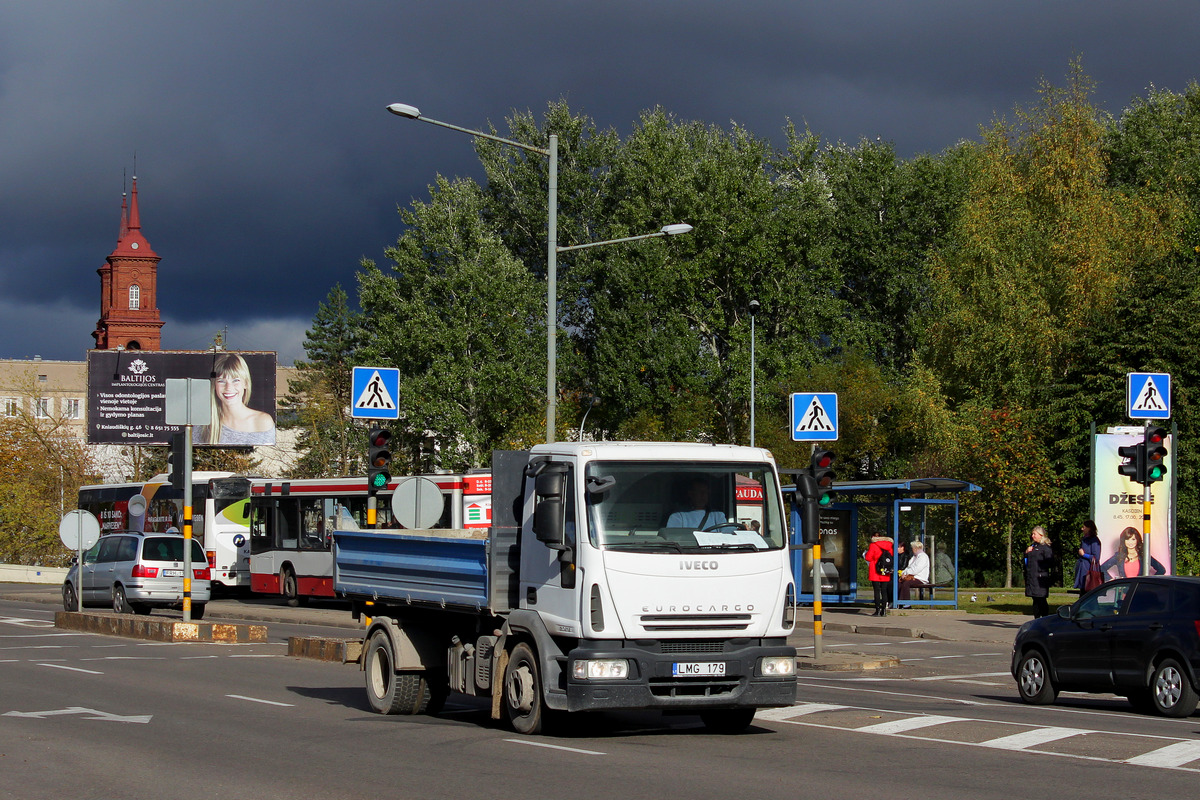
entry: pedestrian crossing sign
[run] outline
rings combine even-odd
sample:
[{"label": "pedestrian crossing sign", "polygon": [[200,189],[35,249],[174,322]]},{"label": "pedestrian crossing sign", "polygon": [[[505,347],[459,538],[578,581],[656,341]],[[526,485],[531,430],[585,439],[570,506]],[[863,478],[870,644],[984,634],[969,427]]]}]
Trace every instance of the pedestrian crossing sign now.
[{"label": "pedestrian crossing sign", "polygon": [[836,393],[792,393],[791,398],[791,424],[793,441],[834,441],[838,439],[838,410]]},{"label": "pedestrian crossing sign", "polygon": [[1170,415],[1171,392],[1170,387],[1170,373],[1127,373],[1127,415],[1132,419],[1168,419]]},{"label": "pedestrian crossing sign", "polygon": [[399,370],[395,368],[375,367],[354,367],[352,374],[352,418],[395,420],[399,418],[398,401]]}]

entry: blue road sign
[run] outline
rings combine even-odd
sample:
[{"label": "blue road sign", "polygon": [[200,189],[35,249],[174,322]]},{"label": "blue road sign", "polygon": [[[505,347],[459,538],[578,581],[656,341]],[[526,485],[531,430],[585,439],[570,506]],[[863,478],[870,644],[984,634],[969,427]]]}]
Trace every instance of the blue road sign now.
[{"label": "blue road sign", "polygon": [[792,393],[791,398],[791,417],[792,439],[796,441],[834,441],[838,439],[838,414],[836,393]]},{"label": "blue road sign", "polygon": [[1127,373],[1127,415],[1132,419],[1168,419],[1170,415],[1171,396],[1170,375],[1166,373]]},{"label": "blue road sign", "polygon": [[375,367],[354,367],[352,374],[352,418],[396,420],[399,416],[398,399],[399,372],[397,368]]}]

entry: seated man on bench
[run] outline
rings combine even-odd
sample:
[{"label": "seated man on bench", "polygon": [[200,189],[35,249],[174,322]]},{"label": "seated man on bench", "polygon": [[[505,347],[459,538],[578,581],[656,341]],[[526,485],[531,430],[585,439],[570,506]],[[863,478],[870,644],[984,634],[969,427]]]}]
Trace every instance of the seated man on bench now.
[{"label": "seated man on bench", "polygon": [[930,573],[930,561],[928,556],[924,551],[923,543],[919,541],[909,543],[912,555],[906,567],[899,577],[899,601],[906,601],[910,599],[912,588],[921,588],[929,585]]}]

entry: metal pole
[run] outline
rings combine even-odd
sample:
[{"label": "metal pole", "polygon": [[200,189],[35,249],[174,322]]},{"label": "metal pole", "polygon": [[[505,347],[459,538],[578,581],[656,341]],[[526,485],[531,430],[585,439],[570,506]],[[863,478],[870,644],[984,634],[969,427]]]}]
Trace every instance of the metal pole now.
[{"label": "metal pole", "polygon": [[556,389],[557,263],[557,216],[558,194],[557,180],[558,170],[558,136],[550,133],[549,140],[548,204],[547,284],[547,377],[546,442],[551,443],[555,442],[556,420]]},{"label": "metal pole", "polygon": [[[183,583],[183,622],[190,622],[192,609],[191,600],[192,554],[191,550],[193,517],[192,456],[193,437],[192,424],[187,424],[184,428],[184,478],[183,523],[184,570]],[[190,416],[190,391],[189,393],[189,420]]]},{"label": "metal pole", "polygon": [[77,606],[76,610],[79,614],[83,612],[82,596],[83,572],[83,555],[84,551],[83,544],[83,513],[77,513],[77,546],[78,550],[77,557],[76,589],[77,601]]},{"label": "metal pole", "polygon": [[[1146,482],[1143,486],[1143,532],[1142,551],[1139,555],[1140,559],[1140,575],[1145,576],[1150,576],[1151,528],[1152,509],[1151,504],[1151,485],[1148,475],[1149,471],[1148,458],[1145,453],[1143,458],[1147,465],[1147,473]],[[1143,435],[1143,440],[1145,443],[1151,424],[1147,419]]]},{"label": "metal pole", "polygon": [[750,306],[751,322],[751,354],[750,377],[750,445],[755,447],[755,368],[756,364],[755,355],[755,321],[758,305],[758,301],[752,301]]}]

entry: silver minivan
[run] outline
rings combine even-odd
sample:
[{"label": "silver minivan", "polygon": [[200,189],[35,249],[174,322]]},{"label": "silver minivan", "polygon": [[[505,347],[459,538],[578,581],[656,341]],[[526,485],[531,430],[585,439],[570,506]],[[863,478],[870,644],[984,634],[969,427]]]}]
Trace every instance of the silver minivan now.
[{"label": "silver minivan", "polygon": [[[83,606],[110,606],[118,613],[148,614],[155,607],[182,608],[184,568],[184,536],[174,533],[147,533],[123,531],[103,535],[83,556],[83,564],[71,567],[62,587],[64,608],[69,611],[78,610],[76,591],[81,591]],[[210,596],[210,570],[203,549],[197,540],[192,539],[191,618],[197,620],[201,619]]]}]

